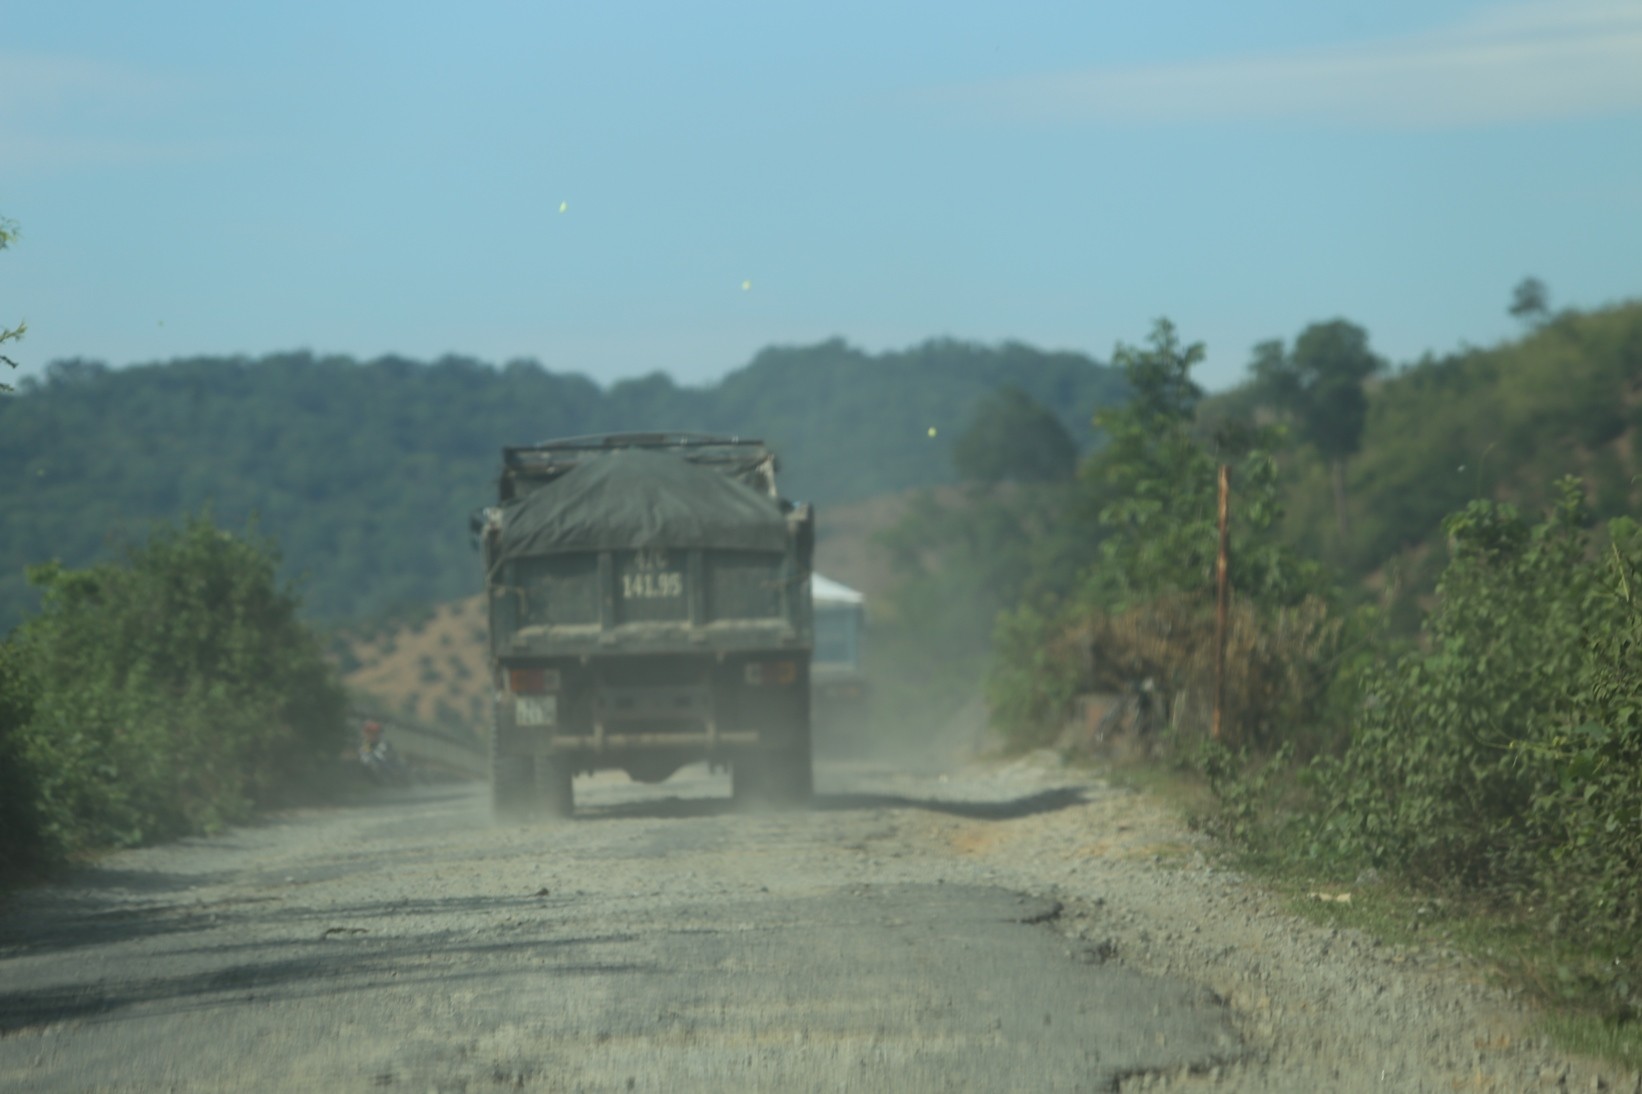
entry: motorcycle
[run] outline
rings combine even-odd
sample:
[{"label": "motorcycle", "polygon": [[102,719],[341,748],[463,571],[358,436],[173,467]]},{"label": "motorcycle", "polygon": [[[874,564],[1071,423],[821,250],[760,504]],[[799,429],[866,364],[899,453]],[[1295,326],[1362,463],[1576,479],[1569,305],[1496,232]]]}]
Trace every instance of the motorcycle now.
[{"label": "motorcycle", "polygon": [[408,785],[412,779],[410,767],[385,738],[380,723],[366,722],[362,728],[361,740],[356,756],[361,768],[372,781],[380,785]]}]

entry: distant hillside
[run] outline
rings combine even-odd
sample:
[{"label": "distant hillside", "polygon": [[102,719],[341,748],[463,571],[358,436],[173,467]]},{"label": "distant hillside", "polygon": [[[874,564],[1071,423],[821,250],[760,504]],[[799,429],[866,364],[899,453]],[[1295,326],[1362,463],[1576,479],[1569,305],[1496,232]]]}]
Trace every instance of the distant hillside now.
[{"label": "distant hillside", "polygon": [[[1400,559],[1405,581],[1425,586],[1444,556],[1431,550],[1444,517],[1477,497],[1495,497],[1535,509],[1552,501],[1555,479],[1569,473],[1584,479],[1596,516],[1636,515],[1642,502],[1642,318],[1642,302],[1593,311],[1563,314],[1512,342],[1421,361],[1372,383],[1361,453],[1348,466],[1351,532],[1343,542],[1337,530],[1327,469],[1304,450],[1292,460],[1293,485],[1287,500],[1288,525],[1296,543],[1359,576],[1381,572],[1390,560]],[[1205,407],[1206,414],[1247,407],[1247,390],[1222,395]]]},{"label": "distant hillside", "polygon": [[551,373],[529,362],[497,367],[458,357],[427,364],[392,357],[366,362],[297,352],[254,359],[194,359],[116,369],[88,362],[62,362],[0,401],[0,626],[14,625],[32,602],[22,568],[54,557],[75,566],[105,555],[117,540],[142,535],[148,523],[211,505],[218,523],[238,528],[253,515],[282,548],[288,574],[302,577],[311,615],[324,621],[355,619],[473,594],[479,581],[464,525],[468,512],[489,499],[500,446],[567,435],[623,430],[703,430],[765,437],[781,452],[786,493],[825,505],[951,481],[950,443],[978,398],[1002,386],[1015,384],[1058,413],[1080,446],[1092,443],[1092,411],[1122,397],[1123,383],[1112,371],[1081,355],[937,340],[901,352],[868,354],[835,340],[808,347],[771,348],[712,387],[681,387],[661,373],[603,388],[584,377]]},{"label": "distant hillside", "polygon": [[339,634],[335,643],[348,690],[366,698],[363,706],[428,724],[478,733],[489,724],[491,689],[487,639],[488,627],[484,596],[478,595],[432,607],[396,628],[367,636]]}]

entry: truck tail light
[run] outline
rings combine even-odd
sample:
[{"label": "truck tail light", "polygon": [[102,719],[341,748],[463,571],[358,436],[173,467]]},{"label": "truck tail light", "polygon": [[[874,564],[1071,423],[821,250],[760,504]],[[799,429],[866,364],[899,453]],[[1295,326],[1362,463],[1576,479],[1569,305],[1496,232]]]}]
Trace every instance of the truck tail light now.
[{"label": "truck tail light", "polygon": [[509,668],[508,673],[509,691],[516,695],[538,695],[558,692],[560,688],[560,675],[558,669],[539,668]]},{"label": "truck tail light", "polygon": [[796,683],[798,676],[798,667],[796,662],[788,660],[769,662],[750,662],[745,667],[745,682],[753,686],[787,686]]}]

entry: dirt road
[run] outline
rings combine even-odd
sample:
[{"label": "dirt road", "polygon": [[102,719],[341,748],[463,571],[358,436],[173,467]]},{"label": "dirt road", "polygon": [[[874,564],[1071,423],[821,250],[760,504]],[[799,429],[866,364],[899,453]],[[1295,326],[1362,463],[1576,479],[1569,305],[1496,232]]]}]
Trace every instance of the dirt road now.
[{"label": "dirt road", "polygon": [[460,784],[392,793],[354,806],[294,813],[222,837],[116,855],[64,885],[20,894],[0,916],[0,1088],[23,1090],[887,1090],[1519,1090],[1559,1083],[1634,1082],[1557,1056],[1525,1035],[1521,1013],[1459,961],[1395,952],[1281,916],[1257,889],[1204,861],[1175,820],[1142,797],[1032,762],[919,775],[837,765],[820,769],[817,806],[807,813],[757,816],[730,809],[727,777],[689,771],[658,787],[631,786],[620,775],[579,782],[580,817],[565,824],[493,827],[482,786]]}]

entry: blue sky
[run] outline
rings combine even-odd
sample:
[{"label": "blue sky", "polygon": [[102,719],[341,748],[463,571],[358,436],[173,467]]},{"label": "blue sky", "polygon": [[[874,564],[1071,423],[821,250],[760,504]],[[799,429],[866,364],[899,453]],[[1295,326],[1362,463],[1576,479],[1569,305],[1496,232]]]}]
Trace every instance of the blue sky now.
[{"label": "blue sky", "polygon": [[12,352],[28,373],[67,355],[123,364],[199,354],[327,353],[528,358],[604,381],[660,370],[702,383],[743,364],[761,347],[839,337],[876,351],[943,336],[1081,350],[1103,359],[1166,315],[1210,353],[1199,377],[1215,388],[1240,378],[1253,344],[1340,315],[1366,326],[1378,351],[1395,361],[1510,337],[1509,290],[1527,274],[1547,282],[1555,305],[1589,307],[1642,297],[1642,0],[1251,2],[783,3],[220,3],[55,1],[12,8],[0,47],[0,210],[21,232],[0,261],[0,324],[27,319],[30,333]]}]

